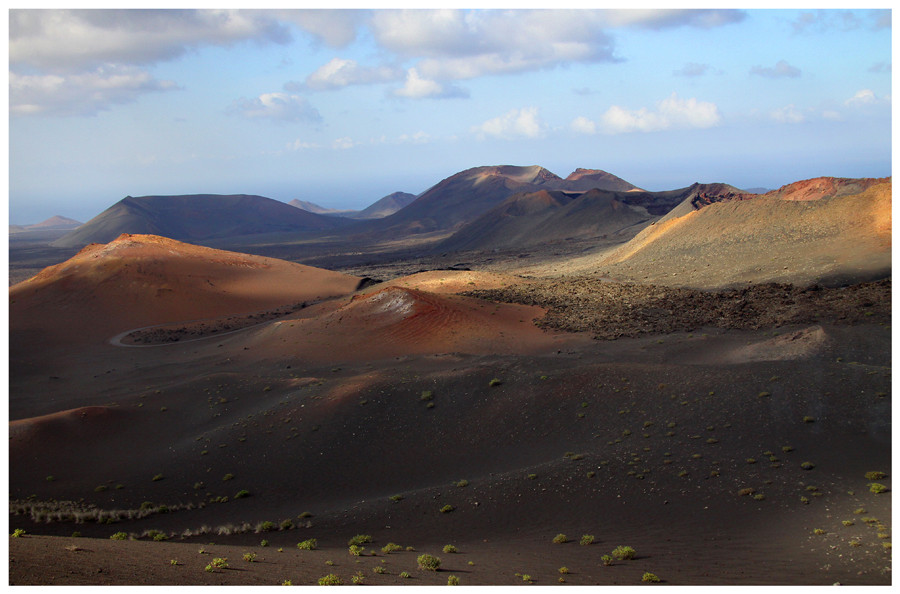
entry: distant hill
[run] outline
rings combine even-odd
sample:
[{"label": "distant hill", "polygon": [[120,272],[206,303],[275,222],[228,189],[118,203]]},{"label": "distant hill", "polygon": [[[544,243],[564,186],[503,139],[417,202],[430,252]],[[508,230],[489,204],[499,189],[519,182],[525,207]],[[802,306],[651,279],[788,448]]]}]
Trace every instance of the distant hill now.
[{"label": "distant hill", "polygon": [[590,188],[609,189],[629,189],[636,188],[632,184],[599,170],[578,170],[565,179],[540,166],[518,166],[503,165],[477,167],[460,172],[443,180],[419,196],[415,201],[396,213],[381,220],[373,229],[392,236],[454,230],[476,219],[501,203],[512,195],[547,190],[566,190],[583,191]]},{"label": "distant hill", "polygon": [[354,210],[347,210],[326,208],[314,203],[297,199],[293,199],[288,203],[289,205],[315,214],[319,214],[331,216],[349,216],[359,212]]},{"label": "distant hill", "polygon": [[629,228],[649,222],[653,217],[645,208],[628,205],[618,199],[619,193],[593,189],[582,194],[543,190],[531,193],[517,194],[509,198],[474,221],[466,225],[435,248],[440,251],[480,250],[523,247],[573,238],[597,237],[617,234]]},{"label": "distant hill", "polygon": [[10,233],[15,233],[42,230],[58,230],[73,229],[78,227],[84,223],[58,215],[56,215],[40,223],[28,225],[10,225]]},{"label": "distant hill", "polygon": [[318,231],[333,229],[345,223],[341,219],[314,214],[265,197],[252,195],[203,195],[126,197],[80,227],[52,243],[56,247],[78,247],[91,243],[108,243],[123,233],[160,235],[173,239],[194,241],[279,232]]},{"label": "distant hill", "polygon": [[354,219],[376,219],[385,217],[391,215],[415,201],[417,196],[413,194],[397,191],[382,198],[363,210],[359,211],[347,216]]}]

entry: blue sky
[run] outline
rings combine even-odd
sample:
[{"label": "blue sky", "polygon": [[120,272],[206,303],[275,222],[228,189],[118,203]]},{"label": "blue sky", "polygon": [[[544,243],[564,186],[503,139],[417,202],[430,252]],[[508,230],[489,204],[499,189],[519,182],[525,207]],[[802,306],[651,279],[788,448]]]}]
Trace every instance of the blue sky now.
[{"label": "blue sky", "polygon": [[563,177],[578,167],[604,169],[648,190],[678,189],[696,181],[771,188],[814,176],[879,177],[891,175],[891,15],[889,10],[512,10],[468,11],[338,10],[114,11],[11,10],[9,16],[9,155],[10,223],[34,223],[58,214],[86,221],[126,195],[251,192],[287,202],[296,197],[334,208],[362,208],[392,191],[420,192],[460,170],[485,164],[541,165]]}]

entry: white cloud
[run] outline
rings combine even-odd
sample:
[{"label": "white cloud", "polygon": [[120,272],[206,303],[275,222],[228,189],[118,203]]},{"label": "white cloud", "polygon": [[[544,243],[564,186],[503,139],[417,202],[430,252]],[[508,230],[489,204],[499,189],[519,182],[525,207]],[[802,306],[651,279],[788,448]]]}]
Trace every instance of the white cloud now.
[{"label": "white cloud", "polygon": [[834,110],[822,110],[821,117],[826,120],[839,121],[843,119],[840,113]]},{"label": "white cloud", "polygon": [[147,71],[134,67],[104,66],[89,72],[74,74],[18,74],[14,72],[9,72],[9,89],[10,111],[12,115],[94,115],[112,105],[133,102],[143,93],[170,90],[177,88],[174,82],[155,79]]},{"label": "white cloud", "polygon": [[789,123],[793,124],[798,123],[802,123],[807,118],[791,104],[784,107],[773,110],[770,114],[770,117],[774,120],[781,123]]},{"label": "white cloud", "polygon": [[512,11],[407,10],[385,10],[374,13],[371,25],[374,38],[380,46],[401,56],[422,59],[416,66],[419,74],[425,78],[436,80],[458,80],[487,75],[551,68],[566,62],[592,62],[613,61],[612,40],[603,32],[601,12],[563,10],[553,11],[516,10]]},{"label": "white cloud", "polygon": [[700,28],[712,28],[742,21],[747,15],[741,10],[715,9],[614,9],[605,11],[606,15],[605,19],[611,26],[657,29],[670,28],[682,26],[690,26]]},{"label": "white cloud", "polygon": [[570,128],[574,131],[578,133],[590,135],[597,133],[597,126],[595,122],[583,116],[579,116],[570,123]]},{"label": "white cloud", "polygon": [[443,85],[433,80],[422,78],[418,73],[417,68],[410,68],[407,73],[406,81],[404,86],[393,91],[394,96],[419,99],[420,98],[440,98],[467,97],[468,93],[457,87],[450,85]]},{"label": "white cloud", "polygon": [[886,103],[890,102],[890,97],[883,97],[879,98],[871,89],[861,89],[855,93],[852,97],[846,100],[843,104],[849,107],[856,107]]},{"label": "white cloud", "polygon": [[268,43],[285,43],[290,40],[289,29],[265,12],[226,10],[46,10],[16,9],[9,11],[9,60],[12,67],[23,65],[52,72],[74,71],[94,68],[109,63],[138,65],[177,58],[190,49],[209,44],[226,46],[246,40]]},{"label": "white cloud", "polygon": [[702,76],[709,73],[721,74],[723,71],[713,69],[709,64],[689,62],[680,69],[673,71],[673,74],[677,76],[694,77]]},{"label": "white cloud", "polygon": [[355,60],[343,59],[335,57],[307,77],[304,83],[291,82],[285,85],[287,90],[298,90],[302,88],[319,91],[337,89],[352,85],[390,82],[401,80],[403,76],[402,69],[383,66],[379,67],[368,67],[360,66]]},{"label": "white cloud", "polygon": [[338,150],[343,150],[350,149],[361,144],[348,137],[343,137],[334,140],[332,144],[332,148]]},{"label": "white cloud", "polygon": [[263,94],[253,99],[241,99],[232,106],[232,110],[247,118],[254,119],[258,118],[292,122],[301,121],[309,121],[316,122],[322,120],[319,113],[304,97],[277,92]]},{"label": "white cloud", "polygon": [[801,76],[801,70],[791,65],[786,60],[779,60],[774,67],[755,66],[751,68],[750,73],[768,78],[796,78]]},{"label": "white cloud", "polygon": [[357,30],[363,19],[364,14],[360,11],[339,9],[309,9],[303,10],[283,9],[275,11],[266,11],[271,15],[273,14],[279,18],[293,23],[329,47],[341,48],[346,46],[355,40]]},{"label": "white cloud", "polygon": [[711,128],[721,123],[721,115],[715,103],[699,101],[695,98],[680,99],[675,92],[667,98],[658,102],[654,110],[643,108],[631,111],[616,105],[611,106],[601,117],[599,124],[602,131],[611,134],[634,132],[651,132],[669,129]]},{"label": "white cloud", "polygon": [[404,134],[398,137],[398,142],[402,143],[423,144],[431,142],[435,139],[431,136],[423,131],[419,131],[411,135]]},{"label": "white cloud", "polygon": [[540,118],[537,107],[526,107],[521,109],[514,109],[501,116],[489,120],[480,125],[473,128],[473,130],[479,138],[492,137],[505,139],[526,138],[537,138],[543,136],[546,130],[546,126]]},{"label": "white cloud", "polygon": [[286,148],[289,150],[296,151],[321,148],[320,144],[304,141],[298,138],[294,142],[286,144]]}]

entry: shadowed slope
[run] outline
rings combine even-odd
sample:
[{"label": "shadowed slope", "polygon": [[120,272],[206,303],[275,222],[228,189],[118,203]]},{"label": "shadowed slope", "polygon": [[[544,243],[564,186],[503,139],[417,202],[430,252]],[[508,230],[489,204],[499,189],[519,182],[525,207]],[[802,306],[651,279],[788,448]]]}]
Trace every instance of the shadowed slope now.
[{"label": "shadowed slope", "polygon": [[107,243],[123,233],[159,235],[175,239],[193,241],[277,232],[321,231],[335,228],[343,224],[341,219],[314,214],[265,197],[249,195],[183,195],[179,196],[160,196],[126,197],[72,232],[52,243],[57,247],[80,247],[89,243]]}]

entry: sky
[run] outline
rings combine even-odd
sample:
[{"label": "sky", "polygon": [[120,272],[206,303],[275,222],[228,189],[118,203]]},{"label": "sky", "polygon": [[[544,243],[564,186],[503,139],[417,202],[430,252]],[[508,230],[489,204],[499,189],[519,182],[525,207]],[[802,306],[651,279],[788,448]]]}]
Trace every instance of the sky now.
[{"label": "sky", "polygon": [[417,194],[461,170],[484,165],[540,165],[563,177],[579,167],[605,170],[648,190],[676,189],[698,182],[726,182],[741,188],[773,188],[816,176],[882,177],[891,175],[892,39],[891,10],[530,10],[39,10],[9,10],[9,223],[29,225],[58,214],[85,222],[125,196],[204,193],[261,195],[287,202],[295,198],[334,208],[362,208],[395,190]]}]

